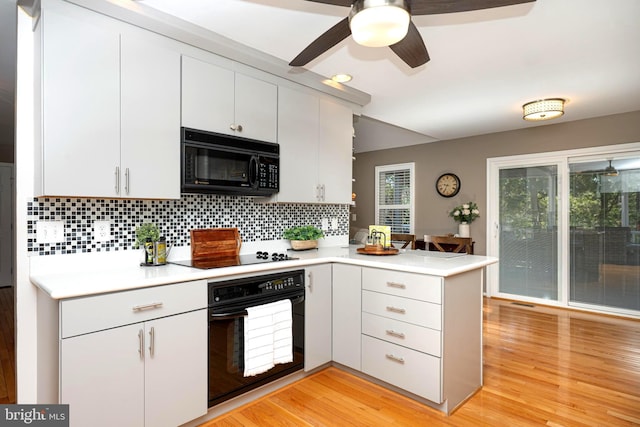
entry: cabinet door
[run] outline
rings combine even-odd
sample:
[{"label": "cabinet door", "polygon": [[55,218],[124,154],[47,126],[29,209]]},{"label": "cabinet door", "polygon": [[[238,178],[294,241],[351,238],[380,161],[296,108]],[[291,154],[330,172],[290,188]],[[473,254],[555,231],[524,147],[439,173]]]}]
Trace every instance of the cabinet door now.
[{"label": "cabinet door", "polygon": [[180,425],[205,414],[207,410],[207,377],[207,309],[200,310],[150,321],[145,323],[145,350],[146,354],[145,373],[145,421],[147,426],[159,427],[163,426],[172,427]]},{"label": "cabinet door", "polygon": [[306,268],[305,315],[305,372],[331,361],[332,352],[331,323],[331,265],[327,264]]},{"label": "cabinet door", "polygon": [[257,140],[271,142],[276,142],[277,138],[277,110],[278,98],[277,85],[241,74],[235,73],[235,117],[234,124],[237,129],[235,135]]},{"label": "cabinet door", "polygon": [[63,15],[45,8],[42,17],[42,119],[43,123],[42,148],[42,182],[38,183],[41,195],[116,196],[116,169],[120,163],[119,64],[119,34],[108,25],[101,26],[99,16],[77,8],[75,14]]},{"label": "cabinet door", "polygon": [[329,203],[347,204],[351,202],[352,186],[352,147],[353,125],[352,112],[349,108],[324,98],[320,100],[320,121],[318,145],[318,172],[321,189],[322,202]]},{"label": "cabinet door", "polygon": [[316,96],[286,87],[278,87],[278,141],[280,145],[280,192],[274,197],[279,202],[301,202],[314,203],[318,202],[317,195],[318,176],[317,167],[317,146],[319,101]]},{"label": "cabinet door", "polygon": [[226,134],[234,134],[230,127],[234,122],[234,71],[190,57],[182,56],[182,126]]},{"label": "cabinet door", "polygon": [[338,264],[333,264],[332,293],[333,308],[332,313],[332,359],[336,362],[350,367],[357,370],[361,370],[361,350],[360,346],[361,324],[361,267]]},{"label": "cabinet door", "polygon": [[180,53],[163,46],[167,41],[159,36],[147,35],[139,37],[123,35],[121,43],[121,174],[120,197],[163,199],[167,198],[180,199]]},{"label": "cabinet door", "polygon": [[139,334],[144,327],[140,323],[61,340],[60,361],[60,403],[69,404],[71,409],[70,414],[70,426],[144,426],[144,360],[139,352],[140,348]]}]

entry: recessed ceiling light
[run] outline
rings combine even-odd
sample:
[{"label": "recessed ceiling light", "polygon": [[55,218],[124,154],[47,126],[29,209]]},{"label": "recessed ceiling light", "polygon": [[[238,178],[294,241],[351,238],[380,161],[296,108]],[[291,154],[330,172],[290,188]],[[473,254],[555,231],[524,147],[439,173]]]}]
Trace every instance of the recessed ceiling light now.
[{"label": "recessed ceiling light", "polygon": [[352,80],[352,76],[348,74],[342,74],[338,73],[340,74],[336,74],[331,77],[331,80],[338,83],[344,83],[348,82]]}]

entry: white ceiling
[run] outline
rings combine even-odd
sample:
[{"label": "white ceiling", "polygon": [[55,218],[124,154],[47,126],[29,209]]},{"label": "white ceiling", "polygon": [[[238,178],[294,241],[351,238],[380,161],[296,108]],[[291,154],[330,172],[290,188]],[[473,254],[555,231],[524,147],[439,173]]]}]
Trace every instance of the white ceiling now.
[{"label": "white ceiling", "polygon": [[[538,0],[532,3],[472,12],[414,17],[413,21],[425,41],[431,61],[413,70],[387,48],[368,48],[359,46],[350,37],[307,65],[311,71],[327,77],[339,72],[352,74],[354,78],[348,85],[370,94],[373,98],[364,108],[358,126],[357,151],[367,151],[543,125],[640,110],[640,0]],[[288,62],[317,37],[346,16],[350,8],[298,0],[144,0],[141,3],[183,19]],[[561,97],[569,100],[564,117],[548,122],[529,123],[521,119],[522,103],[546,97]],[[403,129],[392,138],[384,130],[386,123]]]}]

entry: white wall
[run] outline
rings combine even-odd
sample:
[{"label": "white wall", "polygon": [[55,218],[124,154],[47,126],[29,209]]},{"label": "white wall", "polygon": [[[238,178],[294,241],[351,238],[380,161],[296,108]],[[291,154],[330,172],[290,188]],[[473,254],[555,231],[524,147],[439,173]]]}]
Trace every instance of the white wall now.
[{"label": "white wall", "polygon": [[27,217],[26,209],[28,200],[33,198],[34,156],[34,49],[34,36],[31,17],[18,8],[18,42],[16,104],[16,253],[16,303],[15,307],[16,319],[16,353],[17,399],[18,403],[36,403],[37,399],[37,294],[36,289],[29,280],[29,259],[27,255],[27,240],[26,221],[20,220]]}]

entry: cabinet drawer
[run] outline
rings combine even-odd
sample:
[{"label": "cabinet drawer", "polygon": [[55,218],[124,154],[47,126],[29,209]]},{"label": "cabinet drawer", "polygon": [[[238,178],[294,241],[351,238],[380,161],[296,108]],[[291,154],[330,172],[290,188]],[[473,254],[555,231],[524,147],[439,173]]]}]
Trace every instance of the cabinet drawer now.
[{"label": "cabinet drawer", "polygon": [[207,282],[203,280],[113,293],[95,296],[60,301],[60,309],[61,337],[63,338],[167,316],[207,307]]},{"label": "cabinet drawer", "polygon": [[439,357],[441,356],[441,335],[440,331],[415,325],[408,323],[375,315],[368,313],[362,313],[362,333],[386,341]]},{"label": "cabinet drawer", "polygon": [[436,304],[369,291],[362,291],[362,310],[369,313],[414,324],[419,326],[423,326],[437,330],[441,330],[441,306]]},{"label": "cabinet drawer", "polygon": [[380,269],[364,268],[363,270],[362,283],[363,289],[381,292],[388,294],[406,297],[439,304],[442,302],[441,293],[442,278],[433,276]]},{"label": "cabinet drawer", "polygon": [[429,355],[363,335],[362,340],[362,368],[363,372],[398,387],[437,403],[441,403],[441,373],[440,358]]}]

